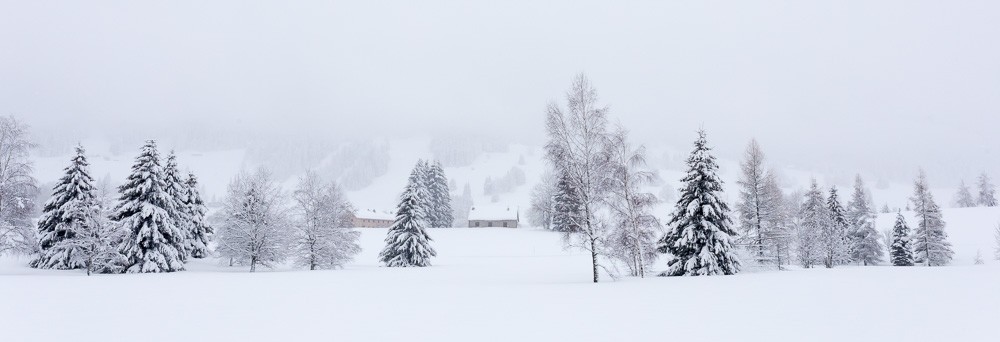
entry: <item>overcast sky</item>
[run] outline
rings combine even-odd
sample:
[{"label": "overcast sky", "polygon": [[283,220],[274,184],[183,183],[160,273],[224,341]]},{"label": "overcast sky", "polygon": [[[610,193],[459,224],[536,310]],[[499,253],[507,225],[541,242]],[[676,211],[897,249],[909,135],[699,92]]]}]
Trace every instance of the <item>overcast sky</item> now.
[{"label": "overcast sky", "polygon": [[532,144],[543,141],[542,118],[546,102],[561,99],[575,72],[588,73],[614,117],[636,133],[637,140],[649,144],[685,144],[702,125],[722,153],[736,154],[750,137],[757,137],[775,161],[812,168],[897,169],[906,174],[919,165],[962,175],[988,168],[1000,175],[996,138],[1000,120],[1000,2],[996,1],[498,1],[354,1],[253,2],[249,1],[0,1],[0,113],[24,117],[41,133],[51,124],[78,127],[171,122],[196,123],[200,126],[236,125],[247,128],[328,129],[338,134],[358,133],[357,127],[373,127],[385,134],[437,134],[443,131],[502,132]]}]

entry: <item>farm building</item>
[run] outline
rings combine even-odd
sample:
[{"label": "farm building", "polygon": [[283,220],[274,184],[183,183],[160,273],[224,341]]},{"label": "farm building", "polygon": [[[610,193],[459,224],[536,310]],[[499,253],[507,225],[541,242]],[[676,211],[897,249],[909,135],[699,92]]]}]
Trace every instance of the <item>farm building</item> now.
[{"label": "farm building", "polygon": [[504,206],[499,207],[473,207],[470,211],[468,219],[468,227],[473,228],[494,227],[513,228],[517,228],[519,221],[519,214],[517,209]]},{"label": "farm building", "polygon": [[374,210],[365,210],[356,212],[352,220],[354,227],[361,228],[388,228],[395,222],[395,215],[388,212],[381,212]]}]

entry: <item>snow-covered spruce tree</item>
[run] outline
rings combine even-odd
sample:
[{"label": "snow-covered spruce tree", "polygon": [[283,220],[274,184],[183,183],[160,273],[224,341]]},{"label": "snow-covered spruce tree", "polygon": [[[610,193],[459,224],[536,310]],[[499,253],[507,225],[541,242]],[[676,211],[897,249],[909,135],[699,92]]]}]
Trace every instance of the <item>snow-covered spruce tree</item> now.
[{"label": "snow-covered spruce tree", "polygon": [[917,226],[913,236],[914,263],[930,266],[942,266],[948,264],[952,259],[954,253],[951,248],[951,244],[947,241],[948,235],[944,230],[945,226],[940,209],[934,201],[928,185],[924,171],[920,170],[917,179],[914,184],[914,194],[911,200],[917,222]]},{"label": "snow-covered spruce tree", "polygon": [[985,207],[994,207],[998,205],[995,193],[996,193],[996,188],[992,183],[988,175],[985,172],[980,175],[978,182],[978,205]]},{"label": "snow-covered spruce tree", "polygon": [[836,187],[831,187],[827,203],[828,223],[821,232],[821,243],[824,254],[824,266],[831,269],[834,265],[847,264],[850,260],[850,244],[849,225],[843,208],[839,200]]},{"label": "snow-covered spruce tree", "polygon": [[173,203],[172,208],[169,212],[176,226],[182,231],[183,235],[182,239],[178,241],[176,246],[177,250],[181,252],[182,261],[186,261],[190,254],[191,238],[192,225],[191,220],[188,216],[188,211],[185,203],[187,194],[186,186],[181,176],[178,165],[176,155],[174,151],[170,151],[163,168],[163,179],[165,186],[166,193]]},{"label": "snow-covered spruce tree", "polygon": [[890,251],[890,261],[895,266],[914,266],[913,252],[911,246],[911,242],[910,229],[906,222],[906,220],[902,213],[897,213],[896,219],[892,233],[892,241]]},{"label": "snow-covered spruce tree", "polygon": [[187,235],[175,222],[172,213],[177,210],[174,199],[168,192],[155,141],[147,141],[143,147],[132,168],[132,172],[124,184],[119,187],[119,203],[112,217],[127,233],[120,249],[126,260],[126,273],[155,273],[180,271],[184,269],[183,260],[183,251],[179,248]]},{"label": "snow-covered spruce tree", "polygon": [[255,272],[258,266],[271,267],[285,260],[288,255],[292,231],[284,195],[280,188],[273,180],[269,171],[262,168],[250,174],[241,173],[230,183],[221,214],[221,222],[217,236],[217,252],[230,266],[235,265],[249,266],[249,272]]},{"label": "snow-covered spruce tree", "polygon": [[427,188],[429,199],[428,199],[430,210],[428,214],[429,218],[429,226],[433,228],[449,228],[454,226],[454,212],[452,208],[452,200],[447,178],[440,162],[436,161],[428,165],[427,176]]},{"label": "snow-covered spruce tree", "polygon": [[74,155],[69,166],[64,169],[65,173],[53,189],[53,194],[43,207],[41,216],[38,221],[39,240],[40,254],[28,264],[33,268],[56,269],[76,269],[85,267],[80,258],[75,258],[73,254],[77,251],[77,245],[60,243],[64,240],[71,240],[77,238],[78,229],[90,224],[98,213],[88,211],[83,208],[94,208],[96,204],[93,181],[89,173],[89,166],[83,146],[76,146]]},{"label": "snow-covered spruce tree", "polygon": [[579,223],[582,205],[578,194],[570,182],[569,176],[563,171],[559,171],[557,180],[555,186],[553,198],[553,210],[551,228],[552,230],[565,233],[570,233],[579,231]]},{"label": "snow-covered spruce tree", "polygon": [[852,260],[865,266],[878,264],[883,261],[884,250],[879,240],[880,234],[875,227],[876,214],[873,207],[870,195],[861,176],[857,175],[855,179],[854,189],[851,200],[848,205],[846,216],[850,226],[851,242],[850,251]]},{"label": "snow-covered spruce tree", "polygon": [[435,219],[431,216],[434,215],[434,210],[430,192],[431,175],[430,164],[425,160],[419,159],[412,172],[416,173],[418,175],[416,184],[420,194],[419,198],[424,222],[424,227],[430,227],[434,220]]},{"label": "snow-covered spruce tree", "polygon": [[379,261],[390,267],[423,267],[430,266],[430,258],[436,256],[436,252],[430,245],[431,239],[427,233],[425,228],[424,208],[422,204],[425,200],[420,197],[426,195],[421,189],[421,174],[419,169],[415,168],[411,173],[408,183],[400,198],[400,202],[397,208],[396,219],[388,231],[385,240],[386,245],[379,255]]},{"label": "snow-covered spruce tree", "polygon": [[553,102],[549,104],[546,115],[546,129],[549,140],[546,145],[546,158],[561,177],[561,185],[557,191],[575,197],[578,201],[577,213],[573,214],[570,207],[570,215],[562,216],[567,208],[559,209],[565,202],[557,198],[557,217],[568,218],[569,225],[559,219],[553,225],[566,233],[564,241],[567,247],[579,248],[590,253],[593,279],[594,283],[599,282],[600,256],[604,255],[611,225],[598,216],[608,195],[608,186],[612,168],[607,127],[607,107],[599,106],[597,93],[585,75],[581,74],[575,78],[566,96],[567,104],[565,110]]},{"label": "snow-covered spruce tree", "polygon": [[800,218],[800,223],[797,230],[797,256],[801,265],[805,268],[811,268],[823,260],[823,246],[821,242],[822,232],[826,230],[829,223],[829,215],[822,191],[819,187],[816,180],[812,178],[811,187],[805,195],[805,201],[801,207]]},{"label": "snow-covered spruce tree", "polygon": [[718,166],[708,144],[705,130],[700,130],[691,155],[687,160],[688,170],[686,176],[681,180],[684,184],[681,190],[680,198],[676,204],[665,235],[660,240],[659,252],[671,254],[672,258],[668,263],[668,269],[661,275],[668,276],[729,275],[739,272],[740,264],[731,244],[731,239],[736,233],[730,226],[729,209],[726,203],[719,198],[723,190],[722,183],[717,174]]},{"label": "snow-covered spruce tree", "polygon": [[335,182],[323,182],[314,172],[309,172],[301,179],[294,195],[298,219],[296,223],[297,231],[294,242],[295,264],[312,270],[342,268],[346,263],[350,262],[361,249],[357,242],[361,234],[350,227],[354,209]]},{"label": "snow-covered spruce tree", "polygon": [[628,142],[626,130],[620,128],[610,139],[613,166],[608,204],[614,224],[614,230],[609,242],[610,250],[609,254],[624,263],[628,268],[632,276],[645,277],[648,269],[655,261],[657,256],[656,241],[660,228],[660,221],[652,214],[657,198],[652,194],[641,190],[651,183],[654,176],[652,172],[643,169],[646,165],[645,146],[634,147]]},{"label": "snow-covered spruce tree", "polygon": [[40,252],[37,233],[33,220],[35,214],[38,189],[36,180],[32,176],[33,169],[30,157],[30,150],[35,146],[29,139],[28,131],[29,127],[12,116],[0,117],[0,256],[7,253],[14,254],[32,255]]},{"label": "snow-covered spruce tree", "polygon": [[188,220],[189,226],[186,250],[190,252],[190,257],[195,258],[206,258],[209,254],[208,244],[214,230],[209,224],[206,218],[206,213],[207,209],[200,194],[198,181],[196,177],[193,173],[189,173],[186,179],[184,188],[185,192],[183,204],[186,212],[186,216]]},{"label": "snow-covered spruce tree", "polygon": [[764,164],[765,156],[755,138],[748,144],[741,167],[741,177],[737,183],[740,189],[736,210],[739,215],[741,234],[738,240],[740,245],[747,247],[758,265],[778,265],[778,256],[774,254],[777,241],[770,239],[778,237],[777,231],[782,199],[780,189],[777,185],[774,174],[766,169]]},{"label": "snow-covered spruce tree", "polygon": [[956,207],[961,208],[967,208],[976,206],[976,202],[971,193],[969,188],[963,180],[960,184],[959,188],[954,201]]},{"label": "snow-covered spruce tree", "polygon": [[529,223],[533,226],[540,227],[547,230],[551,230],[554,212],[554,202],[556,178],[552,172],[546,172],[542,177],[540,182],[536,184],[532,190],[528,215]]}]

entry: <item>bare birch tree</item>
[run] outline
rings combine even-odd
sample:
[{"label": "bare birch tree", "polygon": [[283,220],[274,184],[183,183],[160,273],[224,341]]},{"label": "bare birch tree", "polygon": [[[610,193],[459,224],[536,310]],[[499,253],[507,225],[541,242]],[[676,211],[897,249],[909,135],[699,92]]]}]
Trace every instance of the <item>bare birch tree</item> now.
[{"label": "bare birch tree", "polygon": [[646,154],[644,145],[635,147],[629,143],[626,130],[619,128],[610,138],[610,145],[613,166],[608,188],[610,192],[606,203],[612,214],[614,230],[610,244],[611,249],[609,253],[624,263],[628,268],[632,276],[645,277],[649,266],[655,261],[658,254],[656,250],[656,241],[660,228],[660,222],[652,213],[653,207],[657,202],[656,195],[640,190],[654,180],[654,173],[643,169],[646,165]]},{"label": "bare birch tree", "polygon": [[575,78],[571,87],[566,96],[567,105],[565,109],[554,103],[548,105],[546,125],[549,140],[546,146],[547,157],[557,172],[566,176],[567,180],[576,191],[580,199],[580,212],[570,219],[580,228],[568,233],[565,240],[568,247],[578,247],[591,253],[593,280],[596,284],[599,280],[600,257],[604,252],[611,226],[598,217],[600,206],[608,195],[607,180],[611,172],[610,151],[608,147],[607,116],[608,108],[599,105],[597,93],[585,75],[581,74]]},{"label": "bare birch tree", "polygon": [[28,126],[11,116],[0,117],[0,256],[6,253],[15,254],[33,254],[39,251],[37,240],[37,233],[32,225],[31,217],[36,205],[35,201],[38,193],[37,181],[32,177],[33,167],[29,157],[30,151],[35,145],[30,141],[29,136]]}]

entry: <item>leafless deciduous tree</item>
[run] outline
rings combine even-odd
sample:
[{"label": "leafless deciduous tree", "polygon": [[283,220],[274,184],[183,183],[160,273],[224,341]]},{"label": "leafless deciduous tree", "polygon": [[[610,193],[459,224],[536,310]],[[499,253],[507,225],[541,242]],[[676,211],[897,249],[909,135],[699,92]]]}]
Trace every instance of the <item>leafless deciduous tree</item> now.
[{"label": "leafless deciduous tree", "polygon": [[644,146],[633,146],[628,140],[628,132],[620,127],[609,139],[612,162],[612,172],[608,186],[610,194],[605,202],[610,210],[614,225],[614,229],[610,242],[610,254],[624,263],[628,268],[632,276],[645,277],[649,266],[655,261],[658,254],[656,250],[656,239],[661,227],[658,219],[652,214],[653,208],[657,201],[656,195],[642,191],[643,187],[650,184],[654,178],[654,173],[643,169],[646,165],[646,154]]},{"label": "leafless deciduous tree", "polygon": [[534,226],[541,227],[547,230],[552,229],[551,225],[554,212],[554,198],[556,191],[556,177],[550,172],[542,176],[541,180],[532,190],[530,207],[528,213],[528,219],[530,224]]},{"label": "leafless deciduous tree", "polygon": [[298,266],[307,267],[311,270],[341,268],[362,250],[357,243],[360,233],[351,228],[351,219],[354,211],[352,206],[335,182],[323,182],[314,172],[308,172],[301,178],[297,189],[294,193],[297,215],[294,243],[295,262]]},{"label": "leafless deciduous tree", "polygon": [[741,231],[741,235],[738,240],[740,245],[750,250],[754,262],[760,265],[775,265],[780,269],[783,262],[782,257],[788,237],[785,212],[783,208],[783,195],[773,172],[767,169],[765,165],[765,155],[756,140],[751,140],[744,153],[744,160],[741,165],[742,175],[737,183],[740,187],[739,199],[737,206]]},{"label": "leafless deciduous tree", "polygon": [[607,108],[599,105],[597,93],[585,75],[581,74],[575,78],[566,98],[568,107],[562,109],[557,103],[551,103],[547,108],[546,127],[549,139],[546,145],[547,157],[557,172],[566,175],[567,180],[576,191],[580,199],[580,212],[570,219],[580,228],[572,232],[568,232],[566,242],[568,246],[581,248],[591,253],[593,281],[598,283],[600,263],[598,258],[603,254],[610,231],[610,225],[598,218],[601,205],[609,194],[608,181],[613,165],[608,141],[609,137],[607,130]]},{"label": "leafless deciduous tree", "polygon": [[222,257],[228,260],[230,265],[236,264],[250,266],[250,272],[255,272],[258,266],[270,267],[286,259],[292,231],[287,207],[283,203],[284,195],[267,170],[259,169],[252,173],[241,173],[230,184],[220,219],[217,250]]},{"label": "leafless deciduous tree", "polygon": [[38,190],[36,181],[32,176],[33,168],[29,158],[29,154],[34,145],[30,140],[28,134],[28,126],[11,116],[0,117],[0,256],[6,253],[23,254],[32,254],[38,251],[36,230],[32,226],[30,218],[32,213],[35,209]]}]

